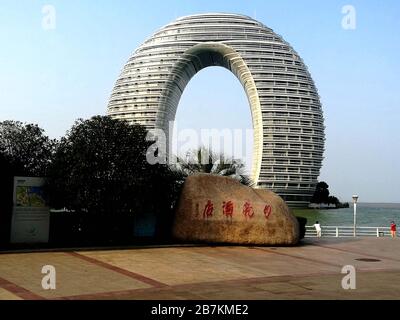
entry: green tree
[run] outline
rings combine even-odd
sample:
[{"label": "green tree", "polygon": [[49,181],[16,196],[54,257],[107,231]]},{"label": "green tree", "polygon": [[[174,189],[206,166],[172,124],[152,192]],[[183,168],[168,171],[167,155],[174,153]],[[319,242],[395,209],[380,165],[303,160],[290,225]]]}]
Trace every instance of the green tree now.
[{"label": "green tree", "polygon": [[14,121],[4,121],[0,123],[0,152],[7,162],[13,169],[12,175],[37,176],[41,176],[45,175],[53,154],[56,144],[56,140],[52,140],[44,134],[44,130],[35,124],[23,124],[22,122]]},{"label": "green tree", "polygon": [[339,206],[341,204],[338,198],[334,196],[329,196],[328,198],[328,202],[326,203],[331,204],[332,204],[336,206]]},{"label": "green tree", "polygon": [[316,189],[311,201],[313,203],[319,204],[324,203],[328,203],[329,196],[330,194],[329,189],[329,185],[325,182],[319,182],[316,187]]},{"label": "green tree", "polygon": [[186,159],[179,157],[176,166],[177,170],[182,173],[183,176],[189,176],[194,174],[203,173],[218,175],[229,177],[237,180],[244,185],[252,186],[253,183],[246,173],[244,164],[239,160],[225,157],[222,153],[216,153],[203,147],[194,150],[190,150],[187,154]]},{"label": "green tree", "polygon": [[[141,125],[131,125],[126,121],[112,119],[108,117],[97,116],[87,120],[78,120],[72,128],[60,142],[49,170],[46,189],[50,198],[50,204],[56,208],[66,208],[79,214],[82,218],[83,229],[97,230],[96,237],[111,239],[120,233],[125,221],[132,221],[131,217],[135,215],[144,215],[151,212],[161,217],[160,221],[170,214],[178,196],[180,185],[179,176],[165,165],[150,165],[146,159],[146,154],[149,147],[153,142],[146,140],[147,131]],[[125,222],[125,231],[133,235],[133,230]]]}]

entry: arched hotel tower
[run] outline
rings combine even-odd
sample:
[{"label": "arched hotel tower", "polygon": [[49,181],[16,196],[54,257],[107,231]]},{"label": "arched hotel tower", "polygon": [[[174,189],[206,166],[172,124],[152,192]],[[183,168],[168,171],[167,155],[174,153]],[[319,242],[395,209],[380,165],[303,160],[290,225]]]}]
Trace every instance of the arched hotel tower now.
[{"label": "arched hotel tower", "polygon": [[278,193],[292,206],[306,206],[314,191],[322,164],[325,138],[323,114],[316,87],[303,61],[290,45],[270,29],[261,23],[244,15],[211,13],[195,15],[180,18],[158,31],[134,52],[124,67],[122,72],[114,87],[108,106],[108,114],[113,117],[144,125],[148,128],[162,128],[168,132],[169,121],[175,120],[177,107],[184,89],[193,76],[202,69],[211,66],[221,66],[227,68],[240,80],[247,95],[252,115],[254,131],[254,145],[252,171],[252,177],[259,187],[266,187]]}]

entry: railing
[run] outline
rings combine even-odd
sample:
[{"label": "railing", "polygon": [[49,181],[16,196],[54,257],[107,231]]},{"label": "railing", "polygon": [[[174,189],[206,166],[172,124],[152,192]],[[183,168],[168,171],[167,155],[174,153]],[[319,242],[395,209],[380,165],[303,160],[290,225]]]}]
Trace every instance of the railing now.
[{"label": "railing", "polygon": [[[321,226],[322,231],[321,234],[322,237],[337,237],[335,238],[344,237],[354,237],[354,226]],[[390,229],[389,227],[356,227],[356,236],[361,237],[373,236],[376,237],[386,237],[391,236]],[[317,237],[317,233],[314,226],[306,226],[306,233],[305,237],[308,238]]]}]

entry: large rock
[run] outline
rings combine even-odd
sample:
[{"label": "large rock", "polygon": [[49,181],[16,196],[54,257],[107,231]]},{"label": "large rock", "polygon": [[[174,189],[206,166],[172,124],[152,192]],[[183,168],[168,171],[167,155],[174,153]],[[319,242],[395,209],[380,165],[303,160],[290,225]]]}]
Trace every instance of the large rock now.
[{"label": "large rock", "polygon": [[283,199],[271,191],[263,189],[253,189],[243,185],[233,179],[219,176],[202,174],[191,176],[186,180],[175,217],[173,233],[176,238],[186,241],[196,241],[212,243],[223,243],[253,245],[296,245],[299,240],[299,225],[297,219],[292,215]]}]

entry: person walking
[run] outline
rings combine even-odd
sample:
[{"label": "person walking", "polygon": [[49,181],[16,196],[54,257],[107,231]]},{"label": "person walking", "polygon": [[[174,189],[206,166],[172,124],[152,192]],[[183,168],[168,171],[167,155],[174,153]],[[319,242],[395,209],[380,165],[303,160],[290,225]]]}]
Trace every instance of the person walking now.
[{"label": "person walking", "polygon": [[390,229],[391,231],[391,237],[394,238],[396,237],[397,231],[397,227],[394,221],[392,221]]},{"label": "person walking", "polygon": [[317,222],[313,225],[315,228],[317,233],[317,237],[320,238],[322,235],[322,231],[321,226],[319,222],[320,221],[315,221]]}]

